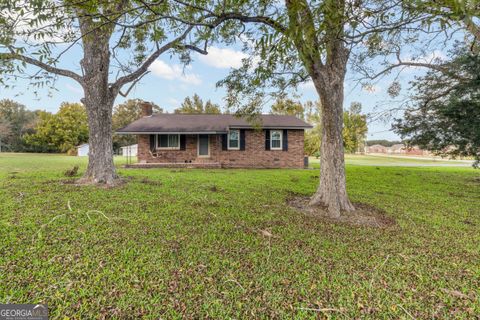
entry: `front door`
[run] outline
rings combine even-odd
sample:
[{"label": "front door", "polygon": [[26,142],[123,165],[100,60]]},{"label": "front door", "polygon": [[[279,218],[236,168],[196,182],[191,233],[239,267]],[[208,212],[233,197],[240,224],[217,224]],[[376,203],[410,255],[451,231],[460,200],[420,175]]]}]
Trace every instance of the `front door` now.
[{"label": "front door", "polygon": [[202,134],[198,135],[198,156],[201,157],[208,157],[209,155],[209,135],[207,134]]}]

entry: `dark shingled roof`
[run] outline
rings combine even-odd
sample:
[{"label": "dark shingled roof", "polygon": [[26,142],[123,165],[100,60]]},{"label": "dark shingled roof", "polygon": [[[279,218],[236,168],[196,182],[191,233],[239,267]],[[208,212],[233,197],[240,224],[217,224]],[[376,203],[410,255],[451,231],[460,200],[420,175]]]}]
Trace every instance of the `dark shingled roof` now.
[{"label": "dark shingled roof", "polygon": [[[157,133],[169,132],[182,133],[226,133],[228,129],[241,128],[252,128],[256,126],[243,118],[239,118],[233,115],[217,114],[155,114],[148,117],[143,117],[118,130],[117,133],[124,134]],[[260,127],[268,129],[305,129],[312,128],[312,126],[300,119],[294,116],[278,115],[260,115],[258,118]]]}]

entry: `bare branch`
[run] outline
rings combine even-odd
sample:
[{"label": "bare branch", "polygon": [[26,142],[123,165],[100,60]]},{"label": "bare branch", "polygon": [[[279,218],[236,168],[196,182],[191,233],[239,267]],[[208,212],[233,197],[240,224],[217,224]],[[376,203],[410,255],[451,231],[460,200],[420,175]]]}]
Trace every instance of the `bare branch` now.
[{"label": "bare branch", "polygon": [[448,73],[451,77],[461,81],[467,81],[472,79],[470,79],[457,74],[452,74],[451,70],[445,67],[440,64],[429,63],[425,62],[403,61],[400,57],[400,53],[399,50],[396,54],[397,59],[397,63],[392,64],[387,67],[381,71],[373,75],[367,75],[367,79],[374,80],[388,73],[394,69],[400,67],[420,67],[429,69],[437,71],[446,74]]},{"label": "bare branch", "polygon": [[116,82],[112,84],[110,89],[113,94],[119,92],[123,85],[134,81],[145,74],[152,63],[163,53],[175,47],[179,46],[180,42],[186,38],[186,37],[195,26],[189,26],[182,34],[173,40],[161,47],[158,47],[157,50],[148,57],[137,70],[125,76],[119,78]]},{"label": "bare branch", "polygon": [[36,66],[50,73],[71,78],[75,80],[83,86],[84,82],[83,81],[83,77],[72,71],[55,67],[35,59],[13,52],[9,53],[0,53],[0,59],[11,60],[15,60],[22,61],[28,64]]},{"label": "bare branch", "polygon": [[203,49],[200,48],[196,46],[188,44],[186,45],[180,46],[182,47],[190,50],[195,51],[203,55],[207,55],[208,53],[207,48],[207,44],[205,41],[205,45]]},{"label": "bare branch", "polygon": [[259,23],[267,25],[271,27],[278,32],[282,34],[287,34],[287,28],[283,25],[277,21],[269,17],[263,16],[246,16],[239,13],[225,13],[223,14],[217,15],[217,20],[212,23],[212,27],[217,26],[225,21],[232,20],[237,20],[246,23]]},{"label": "bare branch", "polygon": [[135,86],[143,77],[149,73],[151,72],[149,71],[147,71],[135,80],[133,82],[126,92],[124,93],[120,90],[119,89],[119,93],[121,96],[126,98],[130,92]]}]

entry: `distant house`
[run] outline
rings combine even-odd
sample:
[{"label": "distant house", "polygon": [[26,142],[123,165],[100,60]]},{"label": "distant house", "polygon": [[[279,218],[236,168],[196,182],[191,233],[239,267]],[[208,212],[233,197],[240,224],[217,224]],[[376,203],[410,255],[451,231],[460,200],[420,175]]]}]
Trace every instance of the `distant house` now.
[{"label": "distant house", "polygon": [[304,168],[304,130],[313,127],[295,116],[277,115],[260,115],[258,126],[248,122],[244,119],[228,114],[152,114],[152,106],[145,103],[142,106],[142,118],[117,131],[117,134],[126,134],[137,135],[138,139],[138,166],[207,167],[280,168]]},{"label": "distant house", "polygon": [[138,144],[133,144],[135,145],[132,145],[121,147],[121,152],[122,156],[136,157],[137,156],[138,148]]},{"label": "distant house", "polygon": [[367,147],[367,153],[387,153],[387,148],[385,146],[377,144],[370,146]]},{"label": "distant house", "polygon": [[81,145],[76,147],[77,151],[77,156],[88,156],[89,152],[89,144],[83,144]]},{"label": "distant house", "polygon": [[402,144],[393,144],[389,149],[389,153],[396,154],[404,154],[405,152],[405,146]]},{"label": "distant house", "polygon": [[405,153],[403,154],[410,155],[423,155],[427,153],[423,151],[425,150],[419,149],[421,148],[417,146],[413,146],[405,149]]},{"label": "distant house", "polygon": [[395,144],[390,147],[386,147],[380,144],[376,144],[366,148],[366,153],[375,154],[380,154],[403,155],[428,155],[430,154],[427,150],[423,150],[418,146],[407,146],[403,144]]}]

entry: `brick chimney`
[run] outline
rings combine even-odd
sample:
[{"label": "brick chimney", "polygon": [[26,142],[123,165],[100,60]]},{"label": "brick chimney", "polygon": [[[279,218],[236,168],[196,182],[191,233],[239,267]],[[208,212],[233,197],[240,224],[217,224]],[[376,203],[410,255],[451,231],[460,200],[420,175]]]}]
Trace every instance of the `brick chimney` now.
[{"label": "brick chimney", "polygon": [[147,117],[152,115],[153,111],[152,104],[148,102],[142,101],[139,104],[139,105],[141,109],[141,116],[143,117]]}]

